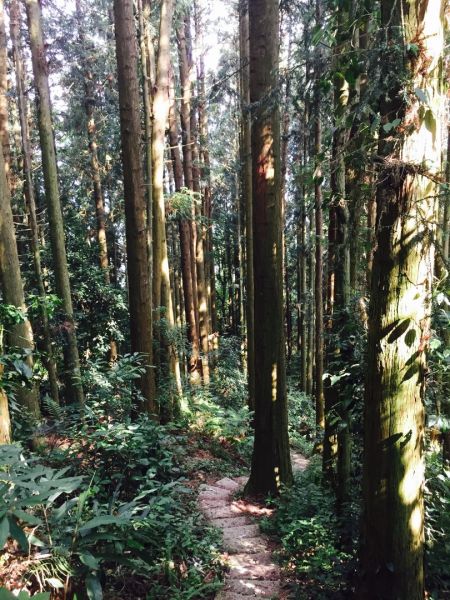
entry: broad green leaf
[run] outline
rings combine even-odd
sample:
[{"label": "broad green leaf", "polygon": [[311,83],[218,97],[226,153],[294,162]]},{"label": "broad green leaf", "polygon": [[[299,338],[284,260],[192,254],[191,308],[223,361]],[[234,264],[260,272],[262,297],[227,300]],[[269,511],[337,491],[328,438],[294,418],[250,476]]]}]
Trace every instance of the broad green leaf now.
[{"label": "broad green leaf", "polygon": [[9,522],[7,517],[5,516],[0,522],[0,550],[2,549],[6,542],[8,538],[10,531]]},{"label": "broad green leaf", "polygon": [[111,515],[102,515],[93,518],[84,524],[80,529],[80,533],[83,535],[91,530],[104,525],[121,525],[127,522],[125,519]]},{"label": "broad green leaf", "polygon": [[17,524],[13,518],[9,517],[9,521],[10,533],[11,537],[18,541],[23,551],[28,551],[28,545],[29,547],[28,541],[24,532]]},{"label": "broad green leaf", "polygon": [[19,509],[15,509],[15,510],[11,512],[20,520],[30,525],[38,525],[42,524],[42,520],[37,517],[33,515]]},{"label": "broad green leaf", "polygon": [[88,567],[93,570],[98,570],[99,566],[99,561],[91,554],[87,552],[85,553],[81,553],[79,556],[81,562]]},{"label": "broad green leaf", "polygon": [[95,575],[91,574],[86,577],[86,588],[89,600],[103,600],[102,587],[99,578]]}]

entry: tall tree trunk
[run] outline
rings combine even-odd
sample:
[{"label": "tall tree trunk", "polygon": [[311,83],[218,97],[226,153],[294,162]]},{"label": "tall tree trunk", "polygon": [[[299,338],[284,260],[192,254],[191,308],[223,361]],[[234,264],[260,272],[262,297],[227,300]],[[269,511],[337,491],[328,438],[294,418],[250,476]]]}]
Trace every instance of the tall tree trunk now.
[{"label": "tall tree trunk", "polygon": [[[97,144],[97,132],[95,116],[95,95],[93,79],[94,75],[89,65],[89,58],[82,54],[81,62],[84,80],[84,106],[86,117],[86,124],[91,174],[92,186],[97,228],[98,259],[106,286],[111,285],[110,276],[106,226],[105,206]],[[82,53],[87,52],[86,43],[83,28],[83,14],[80,0],[76,0],[76,13],[78,18],[79,28],[78,36]],[[117,342],[112,337],[110,341],[109,360],[115,362],[118,356]]]},{"label": "tall tree trunk", "polygon": [[[443,201],[442,228],[442,261],[444,264],[444,268],[447,272],[447,278],[449,277],[450,241],[450,192],[448,189]],[[442,389],[441,393],[442,399],[442,412],[450,424],[450,373],[446,370],[442,375]],[[443,457],[445,461],[450,462],[450,429],[449,426],[443,434]],[[447,126],[447,138],[446,175],[446,183],[450,187],[450,126]],[[444,341],[444,347],[450,347],[450,331],[448,326],[444,326],[442,333]]]},{"label": "tall tree trunk", "polygon": [[209,357],[209,310],[207,290],[207,282],[205,258],[205,248],[204,201],[203,190],[201,186],[202,130],[205,125],[199,119],[206,119],[205,115],[204,80],[205,76],[204,71],[203,43],[201,17],[199,11],[198,3],[194,1],[194,17],[196,46],[200,52],[197,65],[198,81],[197,85],[198,99],[198,111],[195,106],[191,111],[191,121],[194,174],[194,191],[198,194],[196,205],[196,259],[197,281],[199,334],[201,353],[201,367],[203,382],[207,385],[210,380]]},{"label": "tall tree trunk", "polygon": [[[345,119],[348,114],[349,92],[349,84],[339,71],[342,67],[350,39],[350,35],[347,29],[349,11],[339,10],[337,15],[338,25],[333,61],[334,67],[338,72],[335,77],[334,86],[334,103],[335,125],[332,150],[330,219],[329,232],[329,282],[328,299],[329,323],[329,338],[327,352],[327,369],[330,374],[325,383],[326,404],[325,409],[324,470],[332,480],[333,454],[337,451],[337,495],[339,507],[348,501],[350,468],[350,432],[349,413],[346,409],[347,405],[340,386],[331,379],[333,374],[337,375],[341,372],[343,359],[342,350],[345,344],[348,305],[350,297],[349,213],[346,190],[345,149],[349,134]],[[335,413],[339,415],[339,426],[337,426]],[[335,444],[337,438],[337,450]]]},{"label": "tall tree trunk", "polygon": [[280,130],[279,111],[270,98],[270,94],[278,85],[279,11],[278,0],[249,0],[250,61],[250,100],[255,109],[252,129],[253,203],[255,318],[258,325],[255,329],[255,437],[250,478],[246,487],[246,493],[279,493],[280,484],[289,484],[292,480],[287,421],[282,265],[282,210],[280,194]]},{"label": "tall tree trunk", "polygon": [[[192,67],[192,62],[190,42],[190,19],[187,15],[177,31],[181,92],[181,108],[180,113],[182,133],[183,165],[185,187],[194,192],[193,146],[191,126],[191,88],[190,75]],[[190,230],[190,257],[191,265],[190,270],[192,281],[192,295],[196,328],[196,337],[199,338],[199,323],[196,254],[197,250],[196,243],[197,237],[195,215],[195,204],[193,200],[191,213],[192,219],[186,222]],[[201,363],[199,355],[200,346],[198,344],[198,358],[196,364],[191,364],[191,383],[197,383],[201,382]],[[193,347],[193,354],[197,351]]]},{"label": "tall tree trunk", "polygon": [[[323,376],[323,351],[324,347],[323,318],[323,250],[322,242],[323,228],[323,216],[322,205],[323,201],[322,190],[322,178],[321,162],[322,140],[321,104],[320,81],[322,70],[322,54],[319,50],[316,57],[315,72],[315,139],[314,144],[315,166],[314,182],[315,198],[315,234],[316,238],[315,259],[315,384],[314,388],[316,411],[316,427],[318,431],[322,430],[325,424],[324,411]],[[322,0],[316,0],[316,25],[320,26],[322,19]]]},{"label": "tall tree trunk", "polygon": [[155,416],[158,412],[155,396],[155,383],[153,363],[153,339],[152,302],[149,267],[147,227],[147,206],[145,200],[140,146],[141,130],[139,104],[139,90],[137,70],[137,51],[132,0],[114,0],[114,11],[119,94],[125,212],[130,320],[131,351],[142,353],[144,357],[145,372],[140,379],[140,389],[145,400],[146,410]]},{"label": "tall tree trunk", "polygon": [[[169,90],[170,78],[170,39],[172,27],[173,9],[173,0],[163,0],[161,7],[159,39],[154,99],[153,105],[152,148],[152,178],[153,214],[153,248],[154,308],[163,307],[168,329],[172,330],[175,326],[171,292],[166,227],[164,188],[165,131],[169,113],[170,103]],[[181,385],[179,364],[176,346],[170,340],[170,331],[160,333],[162,352],[162,367],[166,369],[176,388],[178,395],[181,391]],[[175,408],[176,399],[172,397],[171,404]],[[163,376],[168,377],[164,372]]]},{"label": "tall tree trunk", "polygon": [[[211,184],[208,125],[205,78],[205,57],[207,50],[205,46],[204,35],[205,26],[202,20],[202,10],[195,1],[195,19],[197,44],[200,52],[198,66],[198,114],[199,136],[199,147],[201,162],[201,179],[203,183],[202,196],[202,209],[203,221],[199,224],[203,248],[203,253],[205,288],[204,294],[206,303],[205,323],[206,329],[206,342],[202,339],[202,352],[208,352],[212,347],[210,341],[212,332],[211,279],[211,273],[214,268],[213,259],[213,253],[209,251],[209,246],[212,229],[210,221],[211,201]],[[208,366],[214,366],[209,364],[211,362],[208,355]]]},{"label": "tall tree trunk", "polygon": [[11,161],[10,152],[10,146],[8,126],[8,86],[7,67],[8,63],[7,56],[7,44],[5,22],[4,1],[0,0],[0,141],[4,159],[7,181],[10,182],[10,165]]},{"label": "tall tree trunk", "polygon": [[48,67],[45,54],[45,46],[43,37],[41,9],[39,0],[26,0],[26,6],[33,70],[38,102],[38,122],[45,192],[50,230],[50,237],[57,292],[62,301],[62,309],[64,313],[64,320],[61,327],[65,337],[65,344],[64,348],[66,396],[81,406],[85,403],[81,378],[80,365],[67,261],[63,219],[59,191],[57,165],[52,122],[50,92],[48,78]]},{"label": "tall tree trunk", "polygon": [[[11,305],[22,311],[24,317],[21,323],[8,325],[7,335],[8,345],[11,349],[15,348],[30,352],[23,360],[31,371],[33,367],[33,360],[31,352],[34,348],[33,332],[29,321],[26,315],[26,311],[22,280],[21,276],[11,204],[11,199],[3,153],[0,151],[0,277],[4,303]],[[40,413],[38,392],[30,380],[29,387],[20,387],[17,391],[18,400],[22,407],[31,413],[32,417],[39,418]]]},{"label": "tall tree trunk", "polygon": [[[381,160],[377,192],[377,244],[374,258],[369,319],[368,350],[364,427],[365,436],[363,490],[364,504],[362,546],[363,598],[423,600],[424,595],[423,551],[424,547],[424,414],[423,401],[425,384],[427,343],[430,336],[431,286],[432,279],[434,222],[441,164],[441,134],[439,123],[443,101],[441,77],[444,7],[442,0],[403,0],[394,4],[387,0],[381,0],[381,21],[386,41],[381,59],[383,78],[390,86],[381,101],[381,124],[378,154]],[[401,121],[388,132],[383,126],[397,119]],[[409,50],[411,42],[417,44],[417,52]],[[427,109],[423,103],[423,97],[427,98]]]},{"label": "tall tree trunk", "polygon": [[24,174],[24,193],[30,230],[30,241],[36,282],[41,303],[40,307],[42,322],[43,340],[45,353],[43,360],[48,373],[51,396],[54,402],[59,403],[59,388],[56,364],[53,354],[46,298],[46,293],[41,262],[39,234],[36,212],[36,206],[32,173],[32,154],[28,123],[28,108],[25,91],[25,77],[21,46],[21,40],[20,31],[21,25],[20,6],[18,0],[11,0],[10,7],[10,31],[16,78],[16,90],[21,134],[22,166]]},{"label": "tall tree trunk", "polygon": [[[179,218],[179,225],[181,268],[184,296],[184,303],[188,336],[188,340],[191,345],[191,351],[189,357],[189,371],[191,382],[195,384],[199,382],[199,372],[198,368],[199,354],[199,341],[195,316],[195,311],[193,283],[191,268],[191,231],[189,223],[185,218]],[[175,98],[173,85],[171,85],[171,104],[169,114],[169,136],[172,160],[174,172],[175,188],[178,193],[183,189],[183,166],[180,153],[178,138]]]}]

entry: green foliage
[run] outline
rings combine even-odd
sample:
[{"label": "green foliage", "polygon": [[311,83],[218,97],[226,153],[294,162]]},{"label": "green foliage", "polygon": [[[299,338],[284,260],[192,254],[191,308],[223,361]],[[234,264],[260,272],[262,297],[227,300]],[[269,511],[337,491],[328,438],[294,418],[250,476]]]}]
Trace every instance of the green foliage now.
[{"label": "green foliage", "polygon": [[294,384],[295,382],[291,381],[288,387],[288,413],[289,435],[290,442],[292,446],[300,451],[303,455],[308,456],[312,454],[315,441],[315,413],[314,400],[303,392],[299,391]]},{"label": "green foliage", "polygon": [[43,465],[34,457],[25,457],[21,446],[3,445],[0,449],[0,549],[9,537],[16,539],[24,551],[28,551],[29,543],[34,543],[40,541],[33,536],[30,540],[24,532],[23,524],[41,527],[44,522],[39,513],[44,513],[53,507],[58,499],[63,495],[73,493],[82,483],[82,477],[68,477],[69,466],[58,470]]},{"label": "green foliage", "polygon": [[322,477],[320,457],[314,457],[305,471],[297,474],[291,488],[284,489],[279,499],[274,500],[276,510],[274,518],[265,520],[262,525],[264,531],[278,537],[282,547],[280,557],[290,573],[299,582],[299,586],[295,598],[335,598],[345,590],[345,580],[343,576],[348,570],[352,556],[342,551],[339,546],[339,525],[334,509],[334,498],[330,490],[322,485]]},{"label": "green foliage", "polygon": [[426,472],[425,503],[426,517],[425,521],[426,541],[426,568],[428,587],[434,599],[450,593],[450,576],[448,568],[450,561],[450,542],[448,536],[450,529],[450,467],[444,467],[441,453],[430,451],[427,455]]},{"label": "green foliage", "polygon": [[101,415],[106,412],[114,415],[116,420],[130,416],[138,401],[136,389],[134,385],[144,371],[142,364],[142,357],[136,354],[124,354],[111,366],[105,359],[97,357],[86,361],[86,367],[83,371],[83,384],[86,394],[88,415],[95,420],[95,414]]}]

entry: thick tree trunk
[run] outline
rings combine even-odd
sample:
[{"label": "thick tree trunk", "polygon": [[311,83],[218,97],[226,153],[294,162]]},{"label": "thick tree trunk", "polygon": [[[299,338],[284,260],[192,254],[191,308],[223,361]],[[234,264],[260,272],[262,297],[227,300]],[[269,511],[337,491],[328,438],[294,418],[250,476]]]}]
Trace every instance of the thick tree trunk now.
[{"label": "thick tree trunk", "polygon": [[62,309],[64,313],[64,321],[61,328],[65,336],[65,345],[64,349],[66,396],[80,405],[84,405],[84,395],[81,379],[80,364],[69,277],[65,244],[64,226],[59,191],[57,165],[52,122],[50,92],[48,78],[48,72],[42,28],[42,20],[40,4],[38,0],[26,0],[26,5],[34,78],[36,88],[38,104],[38,121],[45,192],[50,230],[51,247],[54,266],[57,292],[62,301]]},{"label": "thick tree trunk", "polygon": [[30,241],[36,282],[41,302],[41,309],[43,340],[45,353],[43,360],[48,373],[51,396],[54,402],[59,403],[59,388],[56,364],[53,353],[48,314],[46,303],[46,293],[41,263],[39,232],[36,213],[36,206],[32,173],[32,154],[28,123],[28,108],[25,91],[25,76],[21,47],[20,26],[21,28],[20,6],[18,0],[11,0],[10,7],[10,30],[16,78],[16,91],[21,133],[22,165],[24,176],[24,193],[30,230]]},{"label": "thick tree trunk", "polygon": [[[386,41],[381,63],[391,85],[382,99],[380,140],[378,153],[381,159],[377,193],[377,245],[374,257],[369,327],[364,429],[365,437],[363,491],[364,505],[362,543],[363,598],[423,600],[424,595],[423,551],[424,547],[424,411],[423,402],[426,372],[426,353],[430,330],[431,293],[434,226],[441,161],[441,135],[439,120],[442,110],[441,60],[443,49],[443,1],[403,0],[394,5],[389,0],[381,0],[381,15]],[[400,119],[400,124],[388,133],[382,126]],[[417,52],[409,50],[410,43],[417,43]],[[427,99],[426,108],[422,101],[422,93]]]},{"label": "thick tree trunk", "polygon": [[292,479],[287,422],[282,265],[282,210],[280,194],[280,126],[278,109],[270,99],[270,94],[278,83],[279,19],[279,9],[278,0],[249,0],[250,55],[250,100],[255,109],[252,130],[253,200],[255,322],[259,324],[255,329],[255,437],[250,478],[246,487],[246,493],[278,493],[281,484],[289,484]]},{"label": "thick tree trunk", "polygon": [[137,51],[132,0],[114,0],[115,28],[119,94],[125,208],[130,319],[131,351],[144,354],[145,372],[140,379],[140,389],[144,397],[147,411],[155,416],[159,411],[155,398],[155,380],[153,364],[153,341],[152,300],[150,283],[147,228],[147,206],[145,201],[140,144],[141,132],[139,102],[139,91],[137,69]]}]

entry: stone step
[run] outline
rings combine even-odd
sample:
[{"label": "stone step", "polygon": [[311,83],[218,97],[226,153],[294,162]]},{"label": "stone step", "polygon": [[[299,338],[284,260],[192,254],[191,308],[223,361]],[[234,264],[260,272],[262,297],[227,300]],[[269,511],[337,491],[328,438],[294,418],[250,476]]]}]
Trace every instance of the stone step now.
[{"label": "stone step", "polygon": [[200,491],[199,495],[219,495],[225,498],[231,497],[232,491],[223,487],[219,487],[215,485],[213,486],[205,484],[201,484],[199,488]]},{"label": "stone step", "polygon": [[213,520],[213,525],[222,529],[224,542],[228,538],[234,539],[246,537],[256,537],[259,533],[259,527],[254,523],[252,523],[248,517],[237,517],[233,519],[218,519],[217,522]]},{"label": "stone step", "polygon": [[279,579],[280,575],[279,567],[273,562],[271,553],[268,551],[259,553],[251,554],[244,553],[240,554],[234,554],[229,556],[228,563],[230,567],[229,578],[234,579],[257,579],[274,580]]},{"label": "stone step", "polygon": [[267,541],[261,536],[248,537],[238,536],[234,535],[235,529],[223,536],[223,547],[226,552],[231,553],[258,553],[265,552],[269,550]]},{"label": "stone step", "polygon": [[[249,579],[232,579],[226,581],[222,593],[234,594],[239,595],[247,599],[253,597],[278,598],[280,593],[280,585],[278,580],[274,581],[269,581]],[[220,599],[220,596],[215,597]],[[228,596],[229,599],[232,596]]]},{"label": "stone step", "polygon": [[223,488],[233,492],[237,491],[240,487],[239,483],[238,483],[234,480],[227,477],[215,482],[215,486]]},{"label": "stone step", "polygon": [[243,514],[243,510],[237,505],[233,504],[225,504],[216,508],[205,508],[204,513],[208,519],[212,520],[222,518],[227,518],[236,517]]}]

